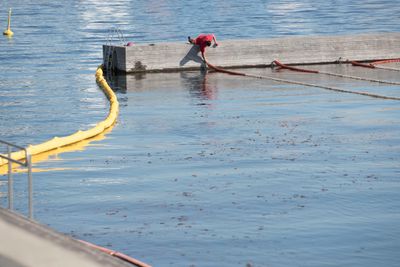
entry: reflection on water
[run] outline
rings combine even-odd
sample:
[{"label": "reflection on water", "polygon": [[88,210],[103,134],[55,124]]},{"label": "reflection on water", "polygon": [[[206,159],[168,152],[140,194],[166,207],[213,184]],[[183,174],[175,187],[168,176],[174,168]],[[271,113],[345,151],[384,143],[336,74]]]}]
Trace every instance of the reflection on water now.
[{"label": "reflection on water", "polygon": [[[38,154],[31,157],[32,163],[34,167],[38,163],[45,161],[61,161],[63,160],[61,156],[63,153],[83,151],[89,146],[90,146],[92,142],[100,141],[106,138],[107,134],[112,131],[114,124],[101,133],[93,137],[65,146]],[[65,168],[59,168],[54,168],[48,169],[32,168],[32,173],[39,172],[43,172],[48,171],[55,172],[53,171],[68,170]],[[13,173],[19,173],[28,171],[24,168],[21,168],[19,164],[12,163],[12,167]],[[8,164],[0,166],[0,175],[4,175],[8,173]],[[67,168],[71,170],[74,168]]]},{"label": "reflection on water", "polygon": [[179,75],[183,81],[183,85],[187,88],[190,94],[195,97],[206,100],[215,100],[217,97],[217,89],[214,84],[213,84],[208,81],[208,77],[213,74],[209,74],[207,71],[203,71],[199,72],[183,72]]},{"label": "reflection on water", "polygon": [[[178,80],[181,87],[189,92],[190,96],[203,100],[215,100],[217,97],[217,86],[209,81],[209,77],[217,74],[214,72],[209,72],[205,70],[199,71],[188,71],[184,72],[147,74],[146,73],[124,74],[112,75],[107,77],[107,80],[111,87],[117,92],[126,96],[128,90],[142,91],[152,90],[158,86],[167,83],[171,80],[171,76]],[[148,82],[149,78],[153,83],[149,86]],[[120,98],[125,99],[127,97],[121,95]]]}]

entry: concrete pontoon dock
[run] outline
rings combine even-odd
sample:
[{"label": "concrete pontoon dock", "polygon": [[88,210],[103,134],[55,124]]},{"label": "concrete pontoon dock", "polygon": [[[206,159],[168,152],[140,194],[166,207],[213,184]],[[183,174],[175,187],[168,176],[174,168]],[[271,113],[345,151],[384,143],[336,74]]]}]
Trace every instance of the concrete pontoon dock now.
[{"label": "concrete pontoon dock", "polygon": [[[400,54],[400,33],[381,33],[377,34],[368,34],[337,36],[311,36],[248,40],[219,40],[219,46],[206,48],[207,59],[213,64],[226,68],[268,67],[274,59],[278,59],[287,64],[315,64],[334,63],[340,60],[370,61],[382,59],[398,58]],[[182,42],[147,44],[136,44],[132,46],[115,46],[103,45],[104,66],[124,73],[147,72],[178,71],[199,69],[203,63],[197,46],[186,43],[183,39]]]},{"label": "concrete pontoon dock", "polygon": [[58,233],[51,229],[34,221],[29,220],[13,212],[0,208],[0,233],[1,237],[0,248],[0,267],[47,267],[45,266],[71,267],[83,266],[88,267],[97,267],[104,266],[115,267],[132,266],[132,265],[89,247],[65,235]]}]

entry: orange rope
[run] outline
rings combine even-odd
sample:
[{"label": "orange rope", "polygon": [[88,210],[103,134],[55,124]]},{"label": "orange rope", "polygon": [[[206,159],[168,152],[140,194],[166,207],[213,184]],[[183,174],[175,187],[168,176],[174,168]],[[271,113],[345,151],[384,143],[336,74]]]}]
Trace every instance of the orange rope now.
[{"label": "orange rope", "polygon": [[101,251],[110,255],[118,258],[134,265],[140,267],[151,267],[151,266],[138,260],[119,252],[108,249],[82,240],[77,240],[80,242],[84,244]]},{"label": "orange rope", "polygon": [[396,68],[386,67],[374,66],[376,65],[390,63],[395,63],[400,62],[400,58],[396,58],[398,59],[391,59],[375,61],[371,63],[367,64],[354,61],[350,61],[353,66],[356,66],[368,68],[373,68],[387,70],[396,71],[400,71],[400,69]]},{"label": "orange rope", "polygon": [[[385,67],[372,65],[374,64],[378,64],[389,63],[388,60],[384,60],[382,61],[378,61],[368,64],[358,62],[354,61],[351,61],[351,64],[354,66],[364,67],[366,68],[379,69],[393,71],[400,71],[400,69],[397,68]],[[391,61],[394,62],[398,62],[396,61]],[[395,60],[397,60],[396,58]]]},{"label": "orange rope", "polygon": [[371,64],[375,65],[380,64],[392,63],[396,63],[400,62],[400,58],[396,58],[398,59],[393,59],[381,60],[372,62]]},{"label": "orange rope", "polygon": [[368,68],[375,68],[375,66],[371,64],[367,64],[354,61],[350,61],[353,66],[356,66]]},{"label": "orange rope", "polygon": [[310,70],[294,67],[286,65],[282,63],[277,60],[274,60],[273,63],[274,63],[280,67],[282,68],[291,70],[301,72],[311,73],[315,73],[316,74],[320,72],[315,70]]},{"label": "orange rope", "polygon": [[246,76],[246,74],[238,72],[226,70],[222,68],[215,66],[210,63],[205,59],[206,64],[211,68],[214,70],[218,72],[220,72],[233,75],[242,76]]}]

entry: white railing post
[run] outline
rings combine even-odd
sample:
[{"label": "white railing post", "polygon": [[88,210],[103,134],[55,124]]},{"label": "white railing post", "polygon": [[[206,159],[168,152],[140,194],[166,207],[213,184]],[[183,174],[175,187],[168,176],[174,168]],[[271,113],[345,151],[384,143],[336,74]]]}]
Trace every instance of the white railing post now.
[{"label": "white railing post", "polygon": [[33,189],[32,172],[32,168],[31,155],[26,149],[26,162],[28,170],[28,198],[29,214],[29,218],[32,219],[33,219]]},{"label": "white railing post", "polygon": [[[12,168],[12,163],[9,159],[8,164],[8,208],[11,210],[13,210],[13,185]],[[11,147],[8,145],[7,144],[8,157],[11,158]]]},{"label": "white railing post", "polygon": [[[13,211],[14,207],[14,201],[13,182],[12,167],[12,163],[18,164],[27,168],[28,180],[27,179],[28,187],[28,217],[33,220],[33,192],[32,169],[32,158],[30,153],[29,153],[27,148],[21,147],[5,141],[0,140],[0,144],[3,144],[7,146],[7,154],[0,154],[0,158],[6,159],[8,162],[8,208]],[[12,147],[18,149],[25,151],[25,160],[17,160],[12,158]]]}]

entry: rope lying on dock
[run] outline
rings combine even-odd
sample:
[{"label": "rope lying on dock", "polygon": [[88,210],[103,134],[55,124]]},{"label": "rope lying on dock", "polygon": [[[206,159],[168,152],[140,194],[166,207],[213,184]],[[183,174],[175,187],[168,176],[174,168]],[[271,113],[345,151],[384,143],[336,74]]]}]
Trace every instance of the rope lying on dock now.
[{"label": "rope lying on dock", "polygon": [[[100,122],[94,127],[90,129],[83,131],[78,131],[68,136],[62,137],[55,137],[52,139],[43,143],[35,145],[31,145],[27,148],[30,155],[35,155],[55,149],[76,143],[83,140],[96,136],[101,133],[114,124],[118,115],[119,108],[119,104],[116,95],[107,83],[103,75],[102,66],[98,66],[96,73],[96,80],[109,100],[110,104],[109,112],[107,118]],[[22,150],[11,153],[11,159],[20,160],[25,159],[25,151],[23,150]],[[0,158],[0,166],[1,166],[9,162],[5,159]]]},{"label": "rope lying on dock", "polygon": [[394,63],[400,62],[400,57],[399,59],[395,59],[381,60],[373,62],[368,64],[362,63],[355,61],[351,61],[351,64],[354,66],[364,67],[367,68],[388,70],[395,71],[400,71],[400,69],[396,68],[389,67],[375,66],[379,64]]},{"label": "rope lying on dock", "polygon": [[320,88],[337,92],[361,95],[375,98],[392,100],[396,100],[400,101],[400,97],[383,96],[383,95],[374,94],[366,92],[354,91],[339,88],[327,86],[301,82],[290,80],[277,78],[269,76],[263,76],[248,74],[240,72],[233,71],[227,70],[224,69],[213,65],[206,60],[206,64],[212,69],[216,71],[233,75],[249,77],[253,78],[270,80],[283,83],[293,84],[305,86],[309,87],[313,87]]},{"label": "rope lying on dock", "polygon": [[[396,85],[400,85],[400,82],[387,81],[374,79],[367,78],[355,76],[341,74],[314,70],[310,70],[289,66],[282,63],[277,60],[274,60],[273,63],[284,69],[287,69],[295,71],[304,72],[310,73],[321,74],[338,77],[366,81],[380,83]],[[374,67],[371,68],[375,68],[375,65]],[[360,64],[362,63],[357,63]]]},{"label": "rope lying on dock", "polygon": [[395,58],[397,59],[392,59],[380,60],[372,62],[371,64],[375,65],[379,64],[394,63],[398,63],[400,62],[400,58]]}]

